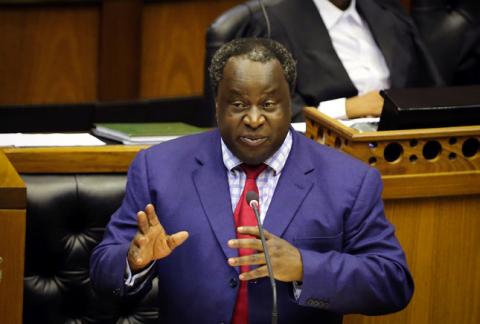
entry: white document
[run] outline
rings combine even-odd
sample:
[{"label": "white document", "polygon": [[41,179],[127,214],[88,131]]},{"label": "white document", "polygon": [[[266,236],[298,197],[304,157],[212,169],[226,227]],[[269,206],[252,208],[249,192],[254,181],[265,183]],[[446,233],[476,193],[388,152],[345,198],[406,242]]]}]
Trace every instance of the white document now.
[{"label": "white document", "polygon": [[10,133],[6,133],[4,134],[0,134],[0,147],[51,147],[74,146],[99,146],[106,145],[105,143],[92,135],[88,133],[60,133],[38,134]]},{"label": "white document", "polygon": [[304,122],[297,122],[295,123],[291,123],[291,126],[294,127],[292,128],[298,132],[303,133],[307,132],[306,131],[306,123]]}]

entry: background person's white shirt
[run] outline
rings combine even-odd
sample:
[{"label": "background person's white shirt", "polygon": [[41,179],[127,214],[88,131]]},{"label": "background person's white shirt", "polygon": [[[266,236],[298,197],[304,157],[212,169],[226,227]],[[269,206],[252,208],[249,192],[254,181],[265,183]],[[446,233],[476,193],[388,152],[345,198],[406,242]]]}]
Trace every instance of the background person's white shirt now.
[{"label": "background person's white shirt", "polygon": [[[373,91],[378,91],[390,87],[390,73],[384,58],[373,37],[367,24],[361,17],[356,9],[356,0],[352,0],[348,8],[344,12],[327,0],[313,0],[327,29],[335,50],[350,78],[360,95]],[[322,112],[336,119],[347,119],[346,112],[346,98],[333,99],[335,100],[324,101],[319,104],[318,109]]]}]

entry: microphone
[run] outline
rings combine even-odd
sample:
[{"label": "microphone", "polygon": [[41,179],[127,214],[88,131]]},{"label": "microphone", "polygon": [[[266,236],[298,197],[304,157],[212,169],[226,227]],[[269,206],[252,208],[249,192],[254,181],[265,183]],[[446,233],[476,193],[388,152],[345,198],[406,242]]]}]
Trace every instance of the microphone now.
[{"label": "microphone", "polygon": [[276,285],[271,264],[270,255],[269,257],[268,248],[264,235],[263,227],[260,218],[258,206],[259,206],[259,198],[258,194],[254,191],[249,191],[246,195],[247,202],[253,210],[256,217],[262,245],[264,252],[267,267],[271,285],[272,289],[272,324],[277,324],[278,319],[277,300],[277,296]]},{"label": "microphone", "polygon": [[259,0],[259,3],[262,10],[262,13],[266,22],[267,32],[267,38],[271,39],[271,29],[269,17],[267,13],[266,8],[262,0]]}]

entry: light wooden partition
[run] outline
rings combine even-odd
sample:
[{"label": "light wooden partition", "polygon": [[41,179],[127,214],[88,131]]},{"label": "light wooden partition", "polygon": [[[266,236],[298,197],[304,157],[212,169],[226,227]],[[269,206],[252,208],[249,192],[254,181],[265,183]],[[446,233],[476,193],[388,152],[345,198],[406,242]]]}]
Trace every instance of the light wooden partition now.
[{"label": "light wooden partition", "polygon": [[26,212],[26,187],[16,171],[2,151],[0,149],[0,323],[22,323],[23,287],[24,257],[25,240]]},{"label": "light wooden partition", "polygon": [[376,167],[381,172],[384,183],[383,195],[387,217],[395,226],[397,235],[405,251],[415,283],[415,291],[412,301],[405,310],[392,315],[373,317],[354,315],[346,316],[344,323],[386,323],[390,324],[445,323],[480,324],[480,153],[479,148],[480,126],[372,132],[361,133],[345,126],[312,108],[306,108],[307,136],[318,142],[338,149]]},{"label": "light wooden partition", "polygon": [[103,147],[76,147],[54,148],[0,148],[0,323],[17,324],[22,324],[24,263],[26,220],[26,188],[18,173],[34,173],[38,174],[59,173],[117,173],[126,172],[131,161],[137,152],[146,146],[129,146],[114,145]]}]

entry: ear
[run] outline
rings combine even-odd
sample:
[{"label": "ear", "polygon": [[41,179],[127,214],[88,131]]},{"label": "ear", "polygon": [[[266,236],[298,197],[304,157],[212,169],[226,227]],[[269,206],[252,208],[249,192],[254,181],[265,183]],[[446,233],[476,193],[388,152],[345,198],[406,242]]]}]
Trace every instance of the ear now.
[{"label": "ear", "polygon": [[218,102],[216,97],[215,99],[215,118],[217,126],[218,124],[218,115],[219,107]]}]

